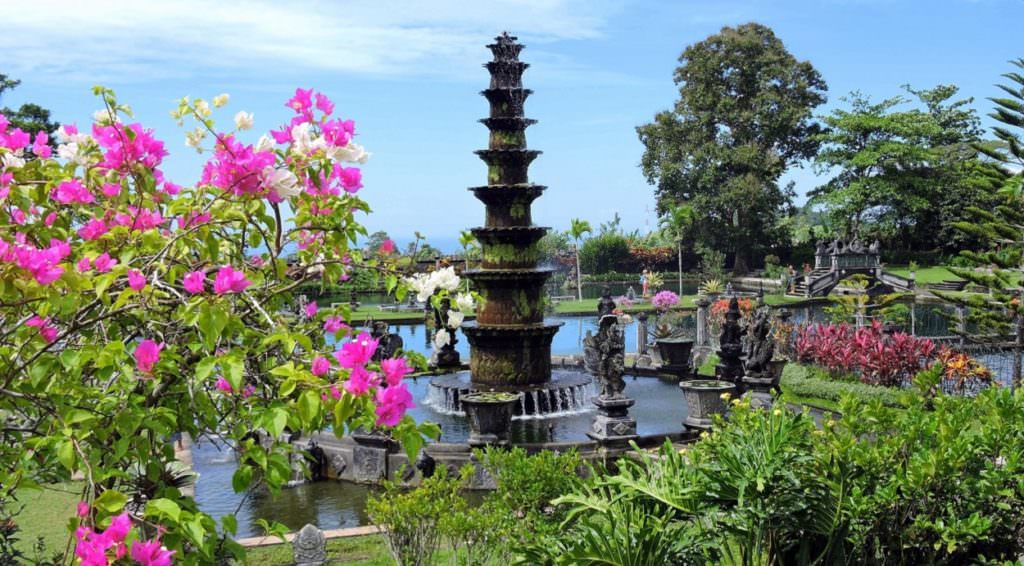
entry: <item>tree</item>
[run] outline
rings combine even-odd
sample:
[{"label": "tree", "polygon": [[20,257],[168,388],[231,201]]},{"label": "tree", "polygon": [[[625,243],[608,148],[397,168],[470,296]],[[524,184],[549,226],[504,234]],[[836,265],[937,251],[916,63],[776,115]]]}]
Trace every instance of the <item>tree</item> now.
[{"label": "tree", "polygon": [[676,245],[678,265],[678,292],[681,297],[683,294],[683,242],[686,236],[690,232],[694,219],[693,208],[689,205],[679,205],[671,209],[667,215],[662,217],[661,222],[663,228],[672,238]]},{"label": "tree", "polygon": [[[51,145],[53,145],[53,137],[60,124],[51,121],[51,112],[34,103],[24,103],[16,110],[6,107],[0,108],[0,112],[10,123],[12,127],[21,129],[26,132],[44,132],[49,136]],[[0,101],[5,92],[12,90],[21,84],[20,80],[11,79],[8,75],[0,73]]]},{"label": "tree", "polygon": [[568,234],[574,241],[574,249],[576,265],[577,300],[582,300],[582,288],[580,262],[580,240],[585,234],[593,232],[589,221],[573,218],[570,222],[570,227]]},{"label": "tree", "polygon": [[[469,262],[471,257],[479,254],[480,248],[479,242],[474,234],[468,230],[460,231],[459,243],[463,251],[463,254],[465,269],[469,270],[470,264]],[[468,278],[465,280],[466,290],[468,290],[469,282]]]},{"label": "tree", "polygon": [[978,140],[981,132],[978,116],[969,106],[973,99],[953,100],[958,90],[954,85],[940,85],[930,89],[917,91],[905,85],[905,90],[917,98],[920,108],[900,109],[911,100],[901,96],[889,98],[876,103],[856,92],[843,99],[850,107],[837,109],[823,119],[828,129],[818,137],[822,144],[814,165],[820,173],[838,171],[833,178],[810,193],[812,204],[823,206],[833,225],[841,232],[856,233],[913,249],[931,249],[939,245],[951,252],[969,244],[947,227],[963,217],[963,211],[970,205],[981,206],[988,200],[979,177],[984,173],[972,144]]},{"label": "tree", "polygon": [[364,253],[368,255],[373,253],[380,249],[384,242],[391,239],[386,231],[381,230],[371,233],[368,237],[365,244],[363,246]]},{"label": "tree", "polygon": [[[297,114],[290,124],[303,127],[322,144],[300,144],[285,132],[274,132],[279,143],[242,144],[237,129],[216,129],[211,105],[200,99],[183,99],[173,113],[215,140],[196,186],[176,186],[159,169],[167,152],[152,130],[126,121],[102,119],[59,150],[60,159],[44,156],[13,165],[9,157],[30,147],[28,136],[0,124],[0,188],[6,189],[0,219],[0,501],[9,501],[19,489],[80,476],[82,504],[67,533],[75,532],[76,555],[91,564],[105,564],[139,544],[192,565],[244,561],[244,548],[231,540],[237,524],[234,514],[214,519],[181,492],[172,435],[180,432],[230,448],[238,459],[231,486],[238,492],[282,489],[306,454],[291,444],[288,436],[332,429],[339,435],[356,427],[384,428],[414,454],[428,433],[436,439],[438,430],[403,414],[413,403],[402,377],[411,370],[404,359],[372,362],[377,340],[351,329],[347,306],[294,309],[301,284],[314,281],[326,286],[356,270],[381,271],[400,300],[403,294],[392,256],[363,260],[351,245],[365,231],[358,218],[370,209],[363,196],[351,135],[352,122],[329,118],[333,103],[321,93],[299,89],[287,105]],[[96,87],[107,116],[128,118],[110,90]],[[297,248],[293,263],[284,257],[289,246]],[[301,190],[316,182],[323,191]]]},{"label": "tree", "polygon": [[725,29],[685,49],[673,79],[679,87],[679,98],[672,109],[657,113],[653,122],[636,128],[645,150],[640,164],[648,182],[655,185],[659,211],[663,214],[678,203],[693,206],[697,244],[734,252],[736,257],[735,272],[745,272],[753,253],[783,240],[777,219],[789,209],[793,195],[792,187],[779,187],[780,176],[792,165],[815,154],[820,126],[813,121],[812,110],[825,101],[826,83],[810,63],[794,58],[768,27],[753,23]]},{"label": "tree", "polygon": [[[969,263],[985,270],[950,268],[956,275],[976,285],[987,287],[991,292],[987,295],[975,294],[965,295],[937,292],[944,300],[967,309],[967,322],[976,325],[978,329],[971,339],[1001,341],[1008,335],[1013,336],[1014,348],[1013,382],[1016,387],[1022,386],[1021,356],[1024,351],[1024,322],[1021,305],[1021,282],[1024,275],[1024,141],[1024,75],[1015,71],[1002,75],[1010,81],[1010,85],[998,85],[1009,97],[989,98],[997,106],[989,116],[1000,123],[992,129],[999,144],[976,144],[975,148],[990,160],[986,167],[989,193],[998,204],[990,208],[967,207],[968,219],[953,223],[954,228],[981,242],[978,250],[965,250],[960,253]],[[1011,61],[1012,65],[1024,72],[1024,58]]]}]

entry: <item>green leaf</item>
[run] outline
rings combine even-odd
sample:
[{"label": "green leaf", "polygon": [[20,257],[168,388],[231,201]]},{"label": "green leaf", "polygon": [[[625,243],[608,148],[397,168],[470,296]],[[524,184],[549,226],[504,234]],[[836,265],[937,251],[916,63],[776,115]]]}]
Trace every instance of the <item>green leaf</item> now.
[{"label": "green leaf", "polygon": [[243,465],[236,470],[232,477],[232,488],[236,493],[240,493],[248,489],[251,484],[253,476],[253,468],[247,465]]},{"label": "green leaf", "polygon": [[195,376],[198,381],[202,381],[208,379],[213,374],[217,361],[216,357],[211,356],[203,359],[196,365],[195,372]]},{"label": "green leaf", "polygon": [[222,332],[227,325],[228,319],[227,313],[219,307],[214,305],[204,305],[201,308],[198,323],[199,329],[202,335],[204,343],[207,349],[213,349],[216,343],[217,339],[221,337]]},{"label": "green leaf", "polygon": [[225,531],[233,536],[237,535],[237,517],[233,514],[227,514],[229,515],[224,515],[221,519],[222,524]]},{"label": "green leaf", "polygon": [[66,413],[63,420],[66,425],[70,425],[85,422],[96,418],[93,413],[80,409],[72,409]]},{"label": "green leaf", "polygon": [[288,414],[286,410],[280,407],[276,407],[271,409],[266,420],[265,428],[272,437],[277,438],[283,431],[287,424]]},{"label": "green leaf", "polygon": [[424,446],[424,441],[421,435],[413,429],[403,436],[402,441],[402,445],[410,462],[415,462],[420,449]]},{"label": "green leaf", "polygon": [[146,507],[146,516],[163,517],[170,518],[175,524],[180,521],[181,508],[177,503],[169,499],[163,498],[150,500]]},{"label": "green leaf", "polygon": [[234,391],[238,392],[242,390],[242,384],[244,365],[242,360],[237,355],[226,355],[221,358],[221,365],[225,377],[232,387]]},{"label": "green leaf", "polygon": [[346,391],[334,406],[333,411],[334,422],[333,423],[336,434],[343,434],[345,425],[355,412],[354,397]]},{"label": "green leaf", "polygon": [[319,415],[322,409],[322,405],[321,400],[317,391],[311,389],[303,392],[298,401],[298,411],[303,423],[304,427],[314,422]]},{"label": "green leaf", "polygon": [[58,460],[64,467],[70,471],[74,471],[74,469],[76,458],[72,441],[68,440],[62,440],[57,447],[57,456]]},{"label": "green leaf", "polygon": [[95,507],[109,514],[113,514],[118,512],[124,507],[127,502],[127,496],[120,492],[113,490],[106,490],[94,502]]},{"label": "green leaf", "polygon": [[296,386],[297,382],[295,379],[288,378],[281,385],[279,389],[279,397],[284,398],[289,396],[293,392]]}]

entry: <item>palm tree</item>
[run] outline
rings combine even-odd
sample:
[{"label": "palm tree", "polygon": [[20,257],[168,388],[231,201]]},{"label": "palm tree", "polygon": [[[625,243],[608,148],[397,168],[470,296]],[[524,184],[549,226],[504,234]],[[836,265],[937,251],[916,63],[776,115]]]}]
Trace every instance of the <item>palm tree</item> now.
[{"label": "palm tree", "polygon": [[576,279],[577,287],[577,300],[582,300],[581,270],[580,267],[579,244],[580,240],[585,234],[593,232],[589,221],[574,218],[570,220],[571,225],[568,234],[575,242]]},{"label": "palm tree", "polygon": [[678,295],[683,296],[682,256],[683,241],[692,226],[693,222],[694,214],[692,206],[687,204],[680,204],[671,209],[667,215],[661,218],[660,222],[665,232],[676,242],[678,261]]},{"label": "palm tree", "polygon": [[[465,270],[469,270],[470,266],[470,255],[475,251],[479,244],[475,236],[471,231],[466,230],[460,232],[459,241],[461,248],[462,246],[465,268]],[[467,292],[468,290],[469,278],[464,278]]]}]

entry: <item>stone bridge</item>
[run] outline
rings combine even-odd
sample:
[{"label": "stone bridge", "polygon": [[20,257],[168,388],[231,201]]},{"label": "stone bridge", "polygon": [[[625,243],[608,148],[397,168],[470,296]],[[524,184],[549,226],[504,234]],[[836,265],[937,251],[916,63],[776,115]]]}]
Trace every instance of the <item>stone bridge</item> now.
[{"label": "stone bridge", "polygon": [[821,241],[818,245],[815,256],[815,268],[809,273],[798,277],[787,294],[805,297],[827,296],[842,280],[854,275],[864,275],[876,283],[868,288],[875,292],[914,291],[916,281],[883,270],[880,261],[880,249],[877,241],[867,246],[863,245],[856,237],[848,241],[840,239],[827,244]]}]

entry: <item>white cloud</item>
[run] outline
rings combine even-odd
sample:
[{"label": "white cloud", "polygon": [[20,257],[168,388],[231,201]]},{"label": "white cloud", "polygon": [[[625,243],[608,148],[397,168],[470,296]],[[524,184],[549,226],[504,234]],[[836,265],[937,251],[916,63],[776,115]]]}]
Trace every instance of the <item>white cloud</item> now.
[{"label": "white cloud", "polygon": [[600,37],[605,23],[619,7],[620,0],[490,0],[484,3],[465,0],[357,0],[349,2],[271,2],[264,0],[168,0],[35,0],[4,11],[4,33],[0,35],[0,47],[6,55],[6,72],[17,75],[29,71],[70,80],[101,81],[114,76],[124,81],[129,75],[143,81],[159,77],[191,75],[202,71],[248,71],[280,66],[377,75],[418,74],[451,75],[454,69],[477,68],[481,44],[506,28],[527,42],[535,44]]}]

